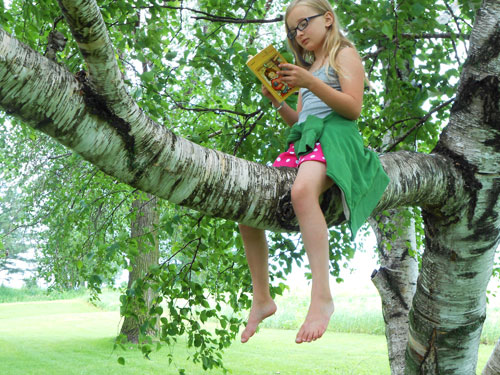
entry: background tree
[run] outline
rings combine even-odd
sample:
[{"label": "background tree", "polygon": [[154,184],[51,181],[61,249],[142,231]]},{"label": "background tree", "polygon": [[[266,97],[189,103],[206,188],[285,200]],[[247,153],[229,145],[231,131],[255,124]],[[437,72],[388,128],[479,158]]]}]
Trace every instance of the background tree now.
[{"label": "background tree", "polygon": [[[93,2],[61,2],[68,24],[57,23],[66,32],[69,25],[88,66],[89,74],[79,74],[78,82],[64,69],[33,54],[2,32],[5,59],[0,62],[0,81],[5,83],[0,93],[0,105],[8,112],[56,138],[110,174],[135,187],[209,214],[275,230],[293,230],[294,223],[287,193],[295,173],[268,168],[195,146],[152,122],[156,120],[179,132],[196,124],[195,142],[223,150],[231,145],[239,156],[267,162],[274,150],[256,145],[279,142],[278,132],[268,126],[265,110],[252,110],[261,99],[244,65],[248,53],[254,54],[257,48],[244,49],[237,41],[243,35],[241,25],[250,13],[257,20],[265,2],[236,3],[226,12],[201,2],[193,13],[199,18],[194,28],[198,40],[182,37],[192,26],[181,17],[187,9],[180,4],[138,4],[147,10],[143,42],[127,39],[137,7],[124,1],[103,4],[100,13]],[[441,122],[447,115],[445,109],[457,91],[451,119],[432,155],[402,151],[383,155],[381,159],[392,181],[376,212],[404,205],[418,205],[423,208],[426,231],[426,251],[411,313],[407,373],[472,372],[477,359],[477,347],[484,314],[484,291],[492,270],[494,252],[498,244],[498,198],[495,155],[495,120],[498,107],[498,4],[493,1],[484,1],[474,28],[470,24],[477,2],[460,3],[460,18],[447,3],[375,2],[339,2],[350,30],[362,31],[351,35],[367,60],[367,70],[373,80],[381,84],[380,95],[367,96],[367,105],[360,127],[374,148],[380,145],[388,126],[392,126],[393,145],[399,145],[411,135],[418,150],[426,152],[434,147]],[[151,71],[137,75],[141,88],[137,90],[134,82],[122,82],[101,13],[119,55],[153,64]],[[206,342],[191,317],[197,299],[187,299],[192,302],[187,310],[169,304],[172,321],[162,321],[168,333],[177,333],[173,325],[187,318],[192,329],[187,333],[195,346],[203,348]],[[464,67],[460,89],[451,78],[458,77],[458,69],[452,68],[441,74],[439,67],[450,60],[458,40],[463,42],[473,28],[469,57]],[[323,196],[323,206],[331,224],[342,220],[338,196],[334,189]],[[29,35],[26,41],[36,48],[38,34],[26,32],[10,15],[3,16],[17,38]],[[168,117],[176,108],[188,108],[199,116],[194,123],[189,116]],[[451,24],[436,22],[443,12],[451,13],[456,29],[443,33]],[[69,37],[64,56],[77,56],[75,42]],[[27,86],[25,79],[33,70],[47,72]],[[45,100],[31,101],[40,87],[52,95]],[[145,116],[126,93],[124,85],[130,85],[130,92],[150,117]],[[76,58],[65,63],[74,73],[82,67]],[[234,146],[234,138],[221,138],[220,143],[211,140],[234,132],[240,135]],[[187,269],[192,274],[192,266],[177,268],[169,268],[171,276]],[[155,100],[141,103],[145,89]],[[57,111],[50,109],[55,97],[60,98]],[[219,117],[211,123],[211,117],[220,114],[229,117],[226,123]],[[399,70],[412,73],[396,80]],[[210,367],[219,362],[204,360],[204,367]],[[163,27],[168,16],[173,18],[170,27]],[[249,23],[247,38],[256,29]],[[172,40],[184,42],[172,49]],[[24,61],[21,67],[14,66],[13,61]],[[194,260],[202,253],[195,247]],[[93,25],[92,29],[81,28],[82,24]],[[175,109],[165,105],[171,99]]]},{"label": "background tree", "polygon": [[3,276],[0,280],[0,286],[4,281],[8,282],[16,275],[28,274],[30,270],[25,268],[32,266],[32,260],[27,257],[27,252],[29,248],[29,244],[21,231],[16,231],[16,224],[18,221],[16,204],[17,204],[15,189],[3,186],[1,189],[0,208],[0,272]]},{"label": "background tree", "polygon": [[[137,194],[132,206],[133,213],[131,221],[131,245],[135,247],[137,252],[134,257],[130,260],[131,269],[128,280],[128,291],[135,287],[134,283],[143,278],[149,272],[150,268],[158,266],[160,256],[159,249],[159,242],[157,233],[159,221],[159,216],[157,211],[157,200],[154,196]],[[144,295],[133,296],[141,302],[135,305],[133,298],[131,304],[126,305],[122,311],[126,311],[127,313],[121,328],[121,334],[126,336],[129,341],[138,343],[141,327],[149,318],[149,312],[153,306],[153,302],[156,297],[156,293],[150,288],[145,288]],[[151,332],[155,336],[157,329]],[[145,307],[145,311],[141,311],[141,307]]]}]

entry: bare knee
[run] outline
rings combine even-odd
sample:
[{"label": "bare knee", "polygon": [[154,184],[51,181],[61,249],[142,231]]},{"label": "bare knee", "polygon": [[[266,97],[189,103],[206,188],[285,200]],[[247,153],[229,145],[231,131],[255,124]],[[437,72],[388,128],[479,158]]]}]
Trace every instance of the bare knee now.
[{"label": "bare knee", "polygon": [[243,238],[251,238],[260,236],[263,231],[263,230],[242,224],[238,224],[240,233]]},{"label": "bare knee", "polygon": [[319,199],[318,193],[314,187],[304,182],[300,181],[296,181],[292,187],[291,192],[291,199],[294,210],[297,216],[308,210],[312,205],[317,204]]}]

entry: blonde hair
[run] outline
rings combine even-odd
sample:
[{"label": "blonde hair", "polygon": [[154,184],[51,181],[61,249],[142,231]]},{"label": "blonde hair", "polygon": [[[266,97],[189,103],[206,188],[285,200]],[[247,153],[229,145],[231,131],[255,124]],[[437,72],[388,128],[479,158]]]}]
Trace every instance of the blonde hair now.
[{"label": "blonde hair", "polygon": [[[287,21],[288,21],[288,17],[293,8],[299,5],[307,6],[317,11],[318,14],[323,14],[330,12],[333,16],[334,22],[328,29],[324,44],[325,51],[329,51],[328,62],[326,69],[330,66],[336,71],[339,76],[344,76],[344,73],[336,61],[337,54],[342,48],[347,47],[355,48],[354,44],[346,37],[345,37],[340,29],[338,19],[330,3],[326,0],[293,0],[291,4],[288,7],[285,16],[285,26],[287,34],[290,30]],[[315,59],[313,52],[307,51],[298,44],[295,38],[292,40],[288,39],[289,45],[295,56],[297,65],[309,69]]]}]

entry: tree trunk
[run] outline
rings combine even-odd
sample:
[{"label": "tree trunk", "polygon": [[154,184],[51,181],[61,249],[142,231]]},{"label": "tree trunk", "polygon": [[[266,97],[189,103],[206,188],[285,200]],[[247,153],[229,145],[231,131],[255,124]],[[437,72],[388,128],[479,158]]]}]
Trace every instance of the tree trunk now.
[{"label": "tree trunk", "polygon": [[372,275],[372,281],[376,287],[381,297],[390,366],[392,375],[403,375],[405,366],[405,353],[408,340],[408,314],[415,291],[418,272],[418,265],[416,260],[409,252],[416,251],[415,226],[414,220],[408,217],[412,213],[404,209],[391,209],[389,216],[381,215],[379,220],[370,219],[370,223],[376,235],[381,266],[379,270],[375,270]]},{"label": "tree trunk", "polygon": [[[406,356],[407,360],[406,375],[423,374],[429,375],[440,374],[468,375],[475,374],[480,337],[486,312],[486,291],[500,237],[500,174],[500,159],[498,155],[500,148],[500,24],[500,2],[496,0],[484,0],[478,14],[470,40],[469,55],[464,65],[457,97],[452,109],[449,124],[442,133],[438,145],[433,152],[450,157],[466,182],[467,195],[460,203],[454,195],[450,195],[448,203],[436,208],[426,207],[423,211],[426,234],[425,250],[410,317],[409,342]],[[455,206],[462,204],[458,212]]]},{"label": "tree trunk", "polygon": [[[154,196],[148,195],[146,200],[139,198],[132,203],[132,207],[133,215],[131,225],[131,238],[137,243],[137,255],[129,260],[132,268],[129,274],[128,287],[129,290],[135,287],[135,282],[143,278],[147,273],[150,267],[158,265],[159,259],[159,243],[157,233],[157,229],[159,218],[156,208],[157,204],[157,200]],[[121,334],[125,335],[130,342],[138,343],[141,327],[150,317],[149,312],[156,294],[152,289],[143,286],[139,289],[142,293],[133,297],[126,307],[128,313],[125,317],[121,330]],[[147,333],[154,333],[152,329],[148,329]]]},{"label": "tree trunk", "polygon": [[485,367],[482,372],[482,375],[499,375],[500,373],[500,339],[499,339]]}]

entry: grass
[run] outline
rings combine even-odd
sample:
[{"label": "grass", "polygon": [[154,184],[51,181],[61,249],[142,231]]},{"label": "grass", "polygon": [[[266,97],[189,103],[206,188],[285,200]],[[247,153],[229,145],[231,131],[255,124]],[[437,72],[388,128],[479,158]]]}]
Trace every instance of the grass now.
[{"label": "grass", "polygon": [[[84,297],[70,300],[11,303],[0,304],[0,375],[31,375],[108,375],[147,374],[177,375],[180,369],[185,369],[187,374],[198,374],[217,375],[222,374],[221,370],[205,372],[200,367],[185,359],[190,353],[183,341],[173,348],[163,348],[151,355],[151,360],[145,360],[139,352],[134,350],[112,352],[113,342],[119,328],[120,319],[118,311],[105,311],[86,302]],[[296,330],[264,328],[245,345],[235,342],[224,354],[224,365],[236,375],[270,375],[274,374],[289,375],[315,374],[356,375],[390,375],[384,335],[374,335],[328,331],[322,339],[314,343],[298,345],[294,343]],[[480,345],[478,370],[483,368],[494,346]],[[104,307],[115,310],[113,292],[104,296]],[[122,366],[117,363],[118,356],[125,356],[126,365]],[[169,366],[168,355],[171,351],[175,357],[174,363]]]},{"label": "grass", "polygon": [[[358,333],[380,335],[385,335],[385,325],[382,314],[380,297],[376,294],[367,289],[359,291],[344,291],[335,295],[335,312],[328,327],[328,332],[351,333]],[[298,330],[307,312],[309,300],[307,296],[286,295],[276,299],[279,309],[275,315],[263,322],[262,326],[266,328],[289,329]],[[483,328],[481,339],[481,344],[494,345],[500,337],[500,298],[490,299],[487,311],[487,316]]]},{"label": "grass", "polygon": [[0,285],[0,303],[15,302],[42,301],[68,299],[84,296],[86,291],[82,290],[66,291],[62,292],[56,291],[51,291],[49,294],[46,290],[36,287],[25,287],[18,289],[7,287],[3,285]]},{"label": "grass", "polygon": [[[368,294],[349,295],[345,294],[339,294],[335,296],[335,312],[329,324],[328,331],[332,332],[347,333],[359,333],[381,335],[385,335],[385,328],[381,310],[380,298],[376,295]],[[309,297],[290,295],[286,295],[276,299],[279,309],[274,316],[264,321],[263,326],[267,328],[290,329],[298,330],[307,312],[309,301]]]}]

